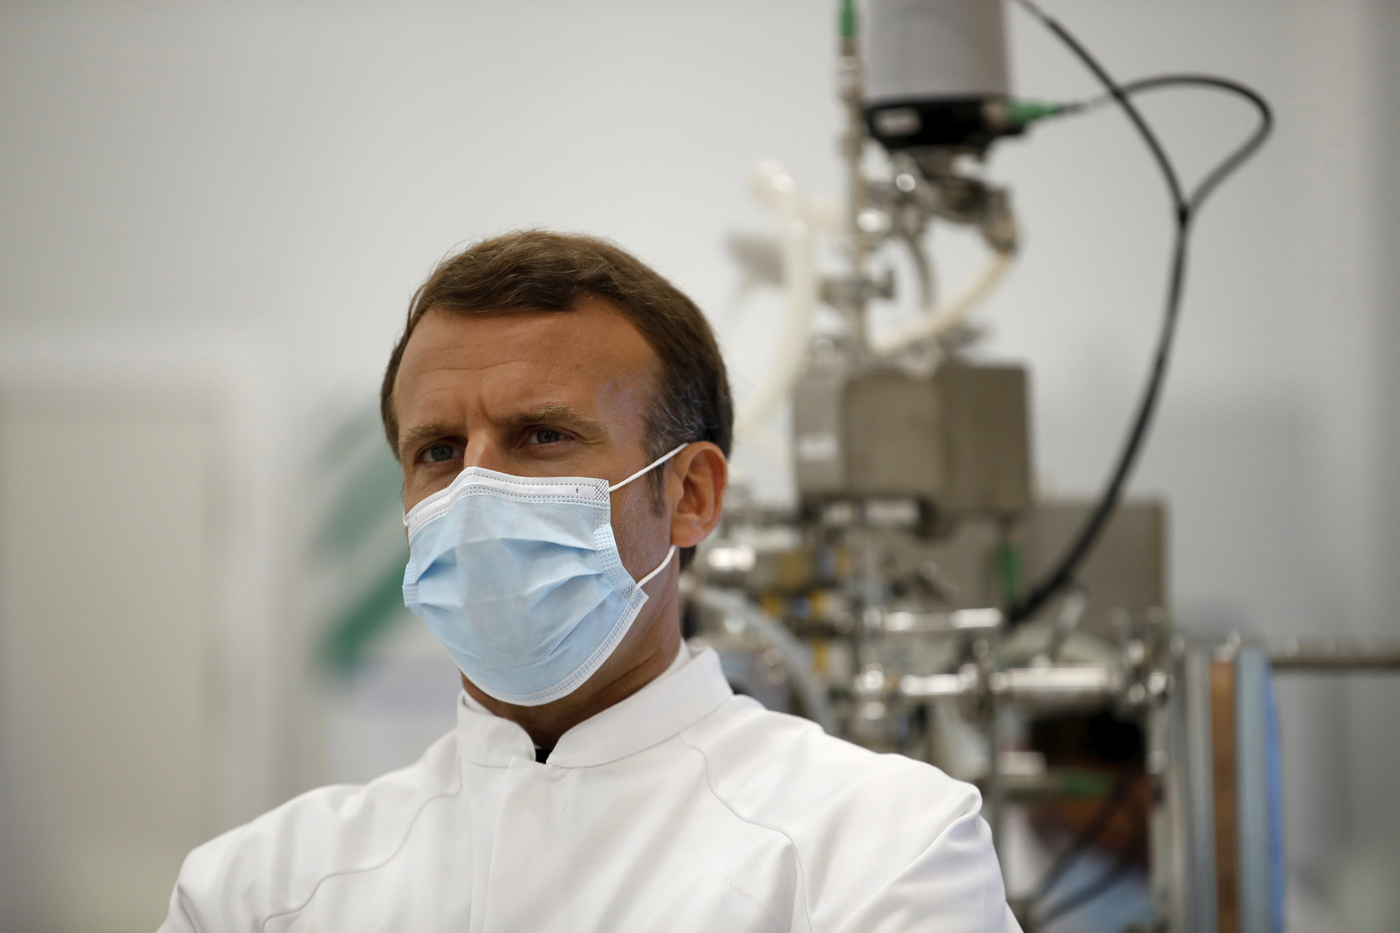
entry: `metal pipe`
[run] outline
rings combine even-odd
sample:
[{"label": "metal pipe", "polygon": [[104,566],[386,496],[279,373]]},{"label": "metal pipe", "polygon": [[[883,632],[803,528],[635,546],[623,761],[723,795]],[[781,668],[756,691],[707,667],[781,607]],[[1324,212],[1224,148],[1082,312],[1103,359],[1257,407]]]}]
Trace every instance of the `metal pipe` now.
[{"label": "metal pipe", "polygon": [[864,145],[867,136],[864,115],[864,76],[858,41],[857,11],[854,2],[843,2],[838,59],[838,77],[841,99],[846,111],[846,126],[841,139],[841,151],[845,162],[848,190],[848,212],[845,228],[850,239],[851,287],[843,303],[849,321],[851,345],[858,360],[865,356],[866,336],[864,283],[868,280],[870,246],[865,232],[861,227],[861,217],[868,205],[868,188],[863,165]]},{"label": "metal pipe", "polygon": [[978,678],[974,669],[968,669],[965,673],[924,675],[906,675],[900,678],[898,686],[899,694],[904,698],[910,700],[932,700],[960,698],[976,690]]},{"label": "metal pipe", "polygon": [[991,694],[1001,702],[1041,709],[1092,708],[1113,702],[1122,690],[1123,678],[1115,668],[1087,665],[1018,668],[986,673],[969,664],[961,672],[918,676],[906,675],[898,681],[898,692],[905,700],[924,701],[972,696],[980,689],[984,676],[989,681]]},{"label": "metal pipe", "polygon": [[[1002,701],[994,689],[986,691],[982,699],[982,709],[988,746],[988,766],[984,786],[986,808],[990,811],[987,817],[994,847],[998,852],[1002,851],[1004,836],[1006,787],[1002,777],[1000,763],[1001,739],[999,709]],[[977,661],[977,675],[984,684],[995,685],[996,650],[993,635],[976,641],[973,648]]]},{"label": "metal pipe", "polygon": [[1004,702],[1039,708],[1071,708],[1100,706],[1112,702],[1122,689],[1122,678],[1116,669],[1101,666],[1077,665],[1022,668],[1015,668],[995,673],[991,678],[991,692]]},{"label": "metal pipe", "polygon": [[895,611],[885,614],[883,621],[883,631],[888,634],[960,636],[987,635],[1000,631],[1005,619],[999,609],[991,608],[957,610],[946,613]]},{"label": "metal pipe", "polygon": [[1275,672],[1318,672],[1322,673],[1354,671],[1400,671],[1400,643],[1375,643],[1368,641],[1342,641],[1330,640],[1307,642],[1292,639],[1280,647],[1270,651],[1270,662]]}]

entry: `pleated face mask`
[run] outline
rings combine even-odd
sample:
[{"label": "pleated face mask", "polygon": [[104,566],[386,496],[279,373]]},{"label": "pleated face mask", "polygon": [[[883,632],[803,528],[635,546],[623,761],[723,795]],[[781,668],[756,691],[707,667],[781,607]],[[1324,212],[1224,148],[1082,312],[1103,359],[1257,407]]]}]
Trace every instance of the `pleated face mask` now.
[{"label": "pleated face mask", "polygon": [[443,642],[465,675],[487,694],[504,702],[525,706],[543,705],[571,693],[590,677],[616,648],[648,598],[642,587],[667,566],[677,550],[672,544],[664,561],[639,581],[634,581],[621,562],[610,520],[610,494],[664,463],[688,445],[683,444],[612,487],[603,479],[579,477],[520,477],[475,467],[464,469],[447,488],[419,502],[404,516],[411,548],[403,585],[405,605]]}]

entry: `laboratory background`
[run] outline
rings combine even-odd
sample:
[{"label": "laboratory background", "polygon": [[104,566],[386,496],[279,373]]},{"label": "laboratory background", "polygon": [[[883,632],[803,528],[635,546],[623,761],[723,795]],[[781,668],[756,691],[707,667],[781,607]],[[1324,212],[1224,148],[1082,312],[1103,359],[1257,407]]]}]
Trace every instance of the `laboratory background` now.
[{"label": "laboratory background", "polygon": [[[725,351],[741,419],[726,521],[688,574],[687,637],[716,647],[736,688],[869,747],[926,759],[982,787],[1013,905],[1027,930],[1376,933],[1400,929],[1400,414],[1400,4],[1354,0],[1042,0],[1038,8],[1120,83],[1121,101],[1035,9],[1019,2],[776,0],[270,3],[0,1],[0,931],[152,931],[161,921],[182,858],[193,847],[315,785],[363,781],[411,762],[455,721],[456,667],[397,593],[404,560],[399,475],[378,426],[378,385],[413,291],[441,258],[479,238],[531,226],[605,236],[655,266],[705,309]],[[1194,213],[1169,367],[1125,487],[1083,558],[1030,613],[1026,603],[1092,519],[1137,417],[1161,339],[1178,229],[1162,171],[1124,103],[1148,119],[1187,191],[1263,128],[1269,132]],[[977,82],[946,124],[929,107],[939,80]],[[1259,97],[1198,81],[1129,88],[1150,75],[1216,76]],[[940,50],[932,67],[907,49],[921,40]]]}]

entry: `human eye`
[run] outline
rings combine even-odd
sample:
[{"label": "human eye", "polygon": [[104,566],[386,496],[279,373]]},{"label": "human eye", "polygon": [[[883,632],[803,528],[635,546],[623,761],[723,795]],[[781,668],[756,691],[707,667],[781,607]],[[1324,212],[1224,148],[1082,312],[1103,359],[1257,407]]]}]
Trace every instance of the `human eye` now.
[{"label": "human eye", "polygon": [[532,446],[545,446],[559,443],[567,439],[566,433],[558,429],[546,427],[539,427],[529,430],[527,437],[527,443]]},{"label": "human eye", "polygon": [[462,456],[461,450],[455,445],[448,442],[442,441],[432,443],[423,449],[419,456],[419,461],[428,464],[442,463],[453,459]]}]

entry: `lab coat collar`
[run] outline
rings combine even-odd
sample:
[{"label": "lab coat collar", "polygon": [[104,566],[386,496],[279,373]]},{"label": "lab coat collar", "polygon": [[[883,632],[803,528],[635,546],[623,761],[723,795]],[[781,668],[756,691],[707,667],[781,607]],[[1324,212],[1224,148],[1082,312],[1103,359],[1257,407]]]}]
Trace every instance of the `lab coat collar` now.
[{"label": "lab coat collar", "polygon": [[[576,726],[564,734],[548,757],[547,766],[574,768],[592,767],[615,761],[667,740],[695,723],[733,695],[714,649],[707,648],[676,670],[668,672],[629,697]],[[507,767],[515,757],[534,763],[534,745],[524,729],[508,720],[474,708],[464,693],[459,699],[457,732],[459,753],[468,760],[484,766]]]}]

